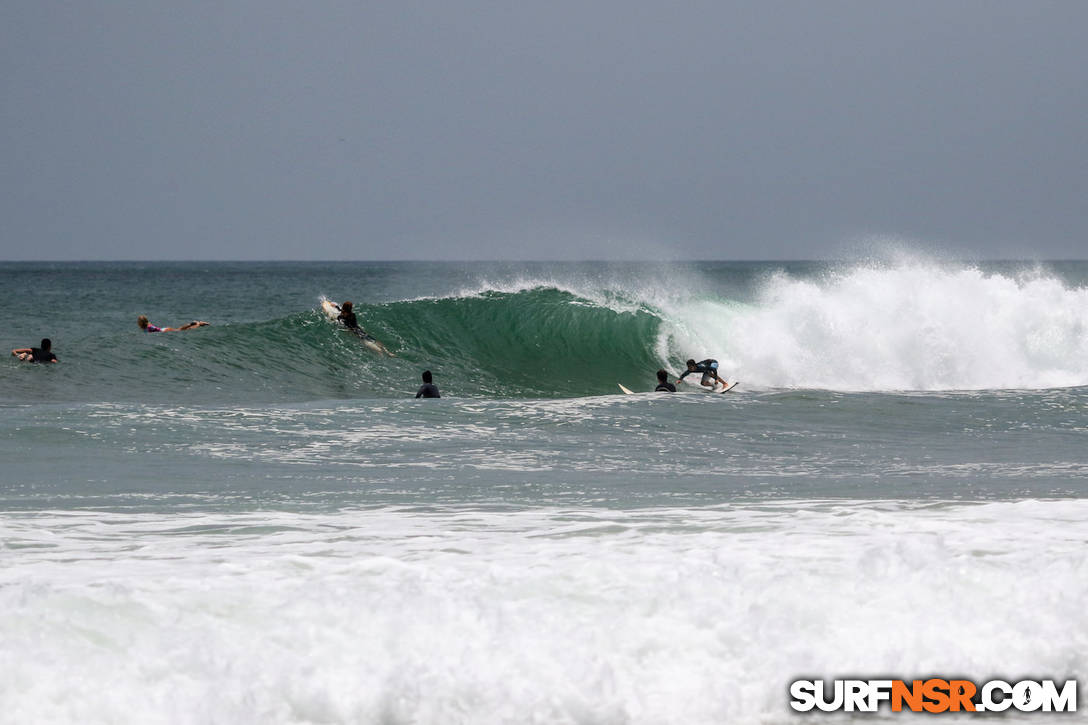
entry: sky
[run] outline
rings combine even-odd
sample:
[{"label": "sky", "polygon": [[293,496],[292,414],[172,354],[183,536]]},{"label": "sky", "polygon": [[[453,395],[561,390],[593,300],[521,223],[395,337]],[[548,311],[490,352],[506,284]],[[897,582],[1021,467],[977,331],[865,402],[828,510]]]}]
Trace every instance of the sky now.
[{"label": "sky", "polygon": [[162,3],[122,0],[77,3],[38,0],[0,3],[0,260],[765,259],[842,259],[887,242],[972,258],[1084,259],[1088,177],[1088,3],[990,0],[673,2],[633,0],[519,2],[270,0]]}]

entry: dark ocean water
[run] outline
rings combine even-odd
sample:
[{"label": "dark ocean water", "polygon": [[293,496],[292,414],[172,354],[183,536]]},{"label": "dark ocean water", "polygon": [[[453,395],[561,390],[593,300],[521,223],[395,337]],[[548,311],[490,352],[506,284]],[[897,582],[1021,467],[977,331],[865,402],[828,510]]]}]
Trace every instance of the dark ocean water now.
[{"label": "dark ocean water", "polygon": [[[60,364],[0,364],[0,669],[1,720],[13,722],[791,722],[786,683],[798,675],[1079,675],[1088,663],[1088,557],[1088,263],[1078,262],[970,264],[904,259],[879,263],[548,264],[178,263],[0,264],[0,334],[10,350],[51,337]],[[719,396],[685,383],[678,394],[621,395],[617,383],[650,392],[659,366],[678,373],[687,357],[716,357],[737,392]],[[354,301],[360,322],[396,356],[378,356],[319,313],[325,298]],[[211,325],[187,332],[144,334],[135,325],[141,313],[162,327],[201,318]],[[414,400],[421,370],[433,370],[442,400]]]}]

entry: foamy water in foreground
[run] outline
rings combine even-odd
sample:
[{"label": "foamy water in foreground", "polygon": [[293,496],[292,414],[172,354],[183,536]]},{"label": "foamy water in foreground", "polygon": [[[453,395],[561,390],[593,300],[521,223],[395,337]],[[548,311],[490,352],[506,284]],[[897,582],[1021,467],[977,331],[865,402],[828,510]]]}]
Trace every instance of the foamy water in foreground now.
[{"label": "foamy water in foreground", "polygon": [[314,515],[269,513],[173,515],[54,512],[4,515],[0,521],[0,671],[3,722],[81,722],[698,723],[791,721],[786,684],[800,676],[971,674],[974,678],[1031,676],[1082,677],[1088,665],[1088,502],[1065,500],[968,505],[814,501],[621,512],[574,508],[513,511],[369,509]]}]

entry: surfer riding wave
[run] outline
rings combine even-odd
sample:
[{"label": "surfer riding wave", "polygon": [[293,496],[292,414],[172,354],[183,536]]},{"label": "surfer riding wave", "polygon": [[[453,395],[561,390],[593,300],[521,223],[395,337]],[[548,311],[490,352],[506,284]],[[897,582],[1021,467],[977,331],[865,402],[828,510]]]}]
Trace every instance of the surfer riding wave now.
[{"label": "surfer riding wave", "polygon": [[719,382],[725,387],[728,387],[727,382],[718,376],[718,372],[719,362],[714,359],[707,359],[697,363],[694,359],[687,359],[687,370],[676,379],[676,384],[680,384],[686,376],[692,373],[703,373],[699,384],[705,387],[715,388]]}]

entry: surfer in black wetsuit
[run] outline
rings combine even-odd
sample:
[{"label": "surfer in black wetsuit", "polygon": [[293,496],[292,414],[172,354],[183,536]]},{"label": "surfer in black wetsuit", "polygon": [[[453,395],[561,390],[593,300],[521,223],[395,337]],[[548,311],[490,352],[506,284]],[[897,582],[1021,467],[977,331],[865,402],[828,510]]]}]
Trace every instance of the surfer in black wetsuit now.
[{"label": "surfer in black wetsuit", "polygon": [[40,347],[18,348],[12,350],[12,355],[25,362],[42,363],[54,363],[58,362],[57,358],[51,351],[51,339],[45,338],[40,341]]},{"label": "surfer in black wetsuit", "polygon": [[365,340],[374,340],[374,338],[361,327],[358,322],[355,314],[353,311],[353,303],[350,301],[346,301],[339,305],[340,312],[337,318],[346,328]]},{"label": "surfer in black wetsuit", "polygon": [[423,385],[417,390],[416,398],[439,398],[441,397],[437,386],[433,384],[431,371],[427,370],[422,373]]},{"label": "surfer in black wetsuit", "polygon": [[339,306],[340,312],[337,318],[347,328],[355,331],[362,332],[357,320],[356,316],[353,311],[353,303],[350,301],[345,301]]},{"label": "surfer in black wetsuit", "polygon": [[658,384],[655,389],[655,392],[676,392],[676,386],[668,381],[668,375],[667,371],[663,369],[659,369],[656,374],[658,380]]},{"label": "surfer in black wetsuit", "polygon": [[369,347],[375,351],[391,357],[396,357],[382,343],[377,340],[359,325],[357,318],[353,310],[353,304],[350,300],[338,305],[330,301],[324,301],[323,305],[327,304],[340,311],[334,321],[342,323],[346,329],[362,340]]},{"label": "surfer in black wetsuit", "polygon": [[706,387],[714,388],[720,382],[722,385],[727,387],[726,381],[720,378],[718,374],[719,361],[712,359],[707,359],[697,363],[693,358],[687,361],[687,370],[676,380],[677,385],[682,382],[684,377],[692,373],[702,373],[700,384]]}]

